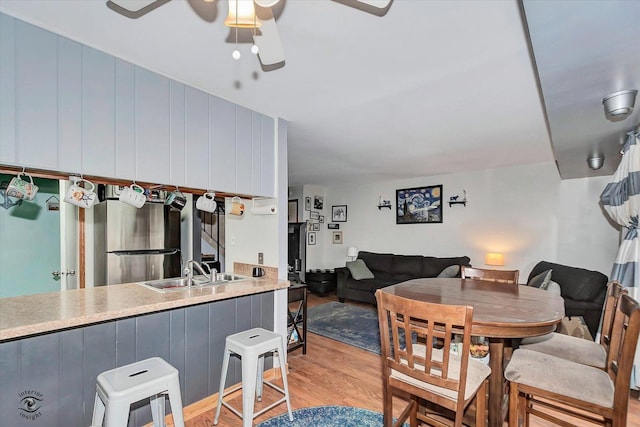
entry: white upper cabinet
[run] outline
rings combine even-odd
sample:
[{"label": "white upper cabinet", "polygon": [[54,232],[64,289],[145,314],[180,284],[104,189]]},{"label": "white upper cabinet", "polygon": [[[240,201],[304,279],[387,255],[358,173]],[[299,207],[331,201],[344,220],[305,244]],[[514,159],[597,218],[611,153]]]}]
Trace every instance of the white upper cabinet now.
[{"label": "white upper cabinet", "polygon": [[227,193],[271,197],[275,195],[275,135],[273,119],[65,38],[0,13],[0,163],[49,170],[168,185],[184,186]]}]

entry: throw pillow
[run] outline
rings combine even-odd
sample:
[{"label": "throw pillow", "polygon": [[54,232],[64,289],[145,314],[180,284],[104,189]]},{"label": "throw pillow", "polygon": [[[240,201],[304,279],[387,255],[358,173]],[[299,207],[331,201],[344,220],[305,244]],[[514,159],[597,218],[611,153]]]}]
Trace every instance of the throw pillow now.
[{"label": "throw pillow", "polygon": [[547,284],[545,285],[543,284],[540,288],[552,293],[556,295],[561,295],[561,289],[560,285],[552,280],[549,280]]},{"label": "throw pillow", "polygon": [[439,278],[453,278],[457,276],[460,269],[460,265],[452,265],[443,269],[437,276]]},{"label": "throw pillow", "polygon": [[543,285],[546,289],[546,287],[551,279],[552,271],[553,270],[549,269],[531,278],[531,280],[526,285],[538,288],[542,288]]},{"label": "throw pillow", "polygon": [[369,270],[364,261],[360,259],[357,259],[351,262],[346,262],[346,266],[351,273],[352,277],[356,280],[369,279],[374,278],[373,273]]}]

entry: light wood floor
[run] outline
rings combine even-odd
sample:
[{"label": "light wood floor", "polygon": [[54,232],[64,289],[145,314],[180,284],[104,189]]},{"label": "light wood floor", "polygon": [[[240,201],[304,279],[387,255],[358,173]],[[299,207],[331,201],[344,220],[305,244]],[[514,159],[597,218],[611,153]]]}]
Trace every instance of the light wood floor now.
[{"label": "light wood floor", "polygon": [[[382,408],[381,356],[314,334],[308,333],[307,355],[303,355],[301,348],[289,354],[289,367],[288,382],[293,410],[305,407],[327,405],[341,405],[359,407],[381,412]],[[638,393],[634,392],[630,401],[628,426],[640,426],[640,401],[636,398]],[[218,425],[225,427],[242,426],[240,419],[224,407]],[[186,423],[186,427],[208,427],[212,425],[214,413],[210,411]],[[286,412],[286,406],[282,404],[256,419],[256,423]],[[279,396],[266,387],[263,401],[256,404],[256,411],[267,405]],[[308,307],[337,299],[334,296],[322,298],[309,293]],[[553,425],[535,417],[531,417],[531,427],[548,427]],[[402,402],[398,399],[394,404],[395,417],[400,414]],[[241,399],[237,398],[231,402],[236,408],[241,408]],[[576,427],[591,426],[591,424],[576,422]]]}]

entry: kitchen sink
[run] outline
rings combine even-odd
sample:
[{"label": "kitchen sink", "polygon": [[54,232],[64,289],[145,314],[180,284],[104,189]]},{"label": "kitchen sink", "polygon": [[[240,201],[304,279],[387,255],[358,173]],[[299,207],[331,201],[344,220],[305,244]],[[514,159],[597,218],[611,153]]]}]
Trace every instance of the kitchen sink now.
[{"label": "kitchen sink", "polygon": [[218,273],[216,276],[216,281],[212,282],[203,275],[194,275],[192,281],[191,287],[187,286],[188,281],[186,277],[170,278],[144,282],[139,282],[137,284],[159,292],[167,292],[192,288],[202,288],[216,286],[249,279],[249,277],[225,273]]}]

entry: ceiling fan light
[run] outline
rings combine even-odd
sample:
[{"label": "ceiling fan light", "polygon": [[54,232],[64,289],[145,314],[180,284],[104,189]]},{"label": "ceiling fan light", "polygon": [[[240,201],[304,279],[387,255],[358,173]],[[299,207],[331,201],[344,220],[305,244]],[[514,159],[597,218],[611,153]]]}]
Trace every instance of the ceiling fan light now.
[{"label": "ceiling fan light", "polygon": [[278,0],[254,0],[255,4],[261,7],[268,8],[266,7],[271,7],[275,5],[280,1]]},{"label": "ceiling fan light", "polygon": [[261,25],[260,21],[256,19],[254,4],[253,0],[228,0],[229,9],[228,14],[224,22],[224,25],[229,27],[250,28],[260,27]]},{"label": "ceiling fan light", "polygon": [[618,119],[624,118],[632,112],[635,102],[637,90],[622,90],[603,97],[602,101],[605,111],[606,116]]}]

